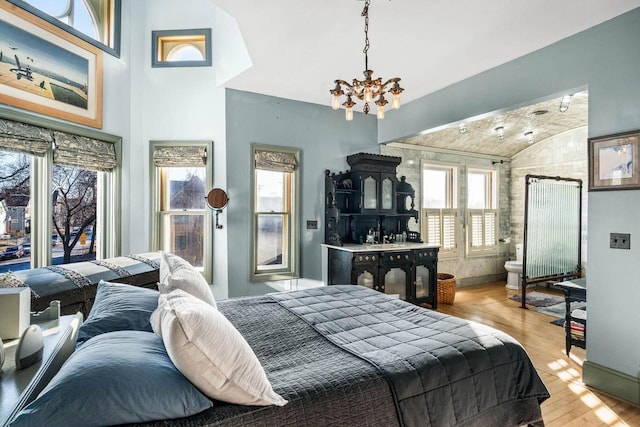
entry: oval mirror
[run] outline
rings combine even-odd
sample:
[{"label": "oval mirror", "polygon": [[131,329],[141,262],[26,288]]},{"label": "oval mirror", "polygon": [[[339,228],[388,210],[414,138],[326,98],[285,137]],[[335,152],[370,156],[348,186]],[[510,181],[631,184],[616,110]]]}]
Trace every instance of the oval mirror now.
[{"label": "oval mirror", "polygon": [[223,190],[219,188],[214,188],[210,190],[206,197],[208,205],[213,209],[218,209],[216,210],[222,209],[226,206],[229,200],[227,193]]}]

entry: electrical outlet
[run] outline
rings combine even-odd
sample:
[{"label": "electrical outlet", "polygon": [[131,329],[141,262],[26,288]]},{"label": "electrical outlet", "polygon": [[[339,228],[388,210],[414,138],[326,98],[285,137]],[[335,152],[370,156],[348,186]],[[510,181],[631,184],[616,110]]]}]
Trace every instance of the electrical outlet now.
[{"label": "electrical outlet", "polygon": [[630,249],[630,234],[618,233],[610,233],[610,248],[621,249]]},{"label": "electrical outlet", "polygon": [[318,221],[316,220],[307,220],[306,223],[306,229],[310,230],[313,229],[318,229]]}]

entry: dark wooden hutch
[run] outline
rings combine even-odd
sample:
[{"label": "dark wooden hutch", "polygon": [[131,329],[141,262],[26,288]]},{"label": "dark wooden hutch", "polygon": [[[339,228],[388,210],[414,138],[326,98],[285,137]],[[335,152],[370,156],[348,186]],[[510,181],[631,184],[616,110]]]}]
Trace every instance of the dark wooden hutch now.
[{"label": "dark wooden hutch", "polygon": [[400,157],[363,153],[347,156],[347,162],[352,169],[345,172],[333,173],[325,170],[325,236],[327,284],[357,284],[390,294],[398,295],[402,299],[418,304],[427,303],[436,309],[437,263],[438,246],[423,244],[418,233],[408,229],[409,220],[418,221],[418,213],[414,205],[415,192],[403,175],[398,181],[395,168],[402,162]]}]

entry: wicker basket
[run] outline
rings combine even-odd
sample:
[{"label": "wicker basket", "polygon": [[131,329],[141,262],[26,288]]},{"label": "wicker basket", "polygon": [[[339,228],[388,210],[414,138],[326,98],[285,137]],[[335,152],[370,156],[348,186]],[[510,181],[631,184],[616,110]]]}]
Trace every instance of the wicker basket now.
[{"label": "wicker basket", "polygon": [[450,274],[446,273],[437,273],[437,297],[438,303],[449,304],[453,304],[455,298],[456,290],[456,279],[455,275]]}]

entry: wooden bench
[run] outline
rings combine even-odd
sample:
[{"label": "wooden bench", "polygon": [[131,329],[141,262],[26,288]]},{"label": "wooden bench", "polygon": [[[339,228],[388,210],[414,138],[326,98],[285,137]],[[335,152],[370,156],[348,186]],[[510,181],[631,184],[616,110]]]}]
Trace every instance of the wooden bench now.
[{"label": "wooden bench", "polygon": [[49,307],[49,302],[53,300],[60,300],[61,315],[74,314],[79,311],[86,317],[91,309],[95,296],[98,282],[102,280],[127,284],[156,289],[159,276],[160,252],[150,252],[99,260],[60,265],[56,265],[33,269],[7,273],[0,277],[0,287],[19,287],[26,286],[31,288],[31,311],[41,311]]}]

